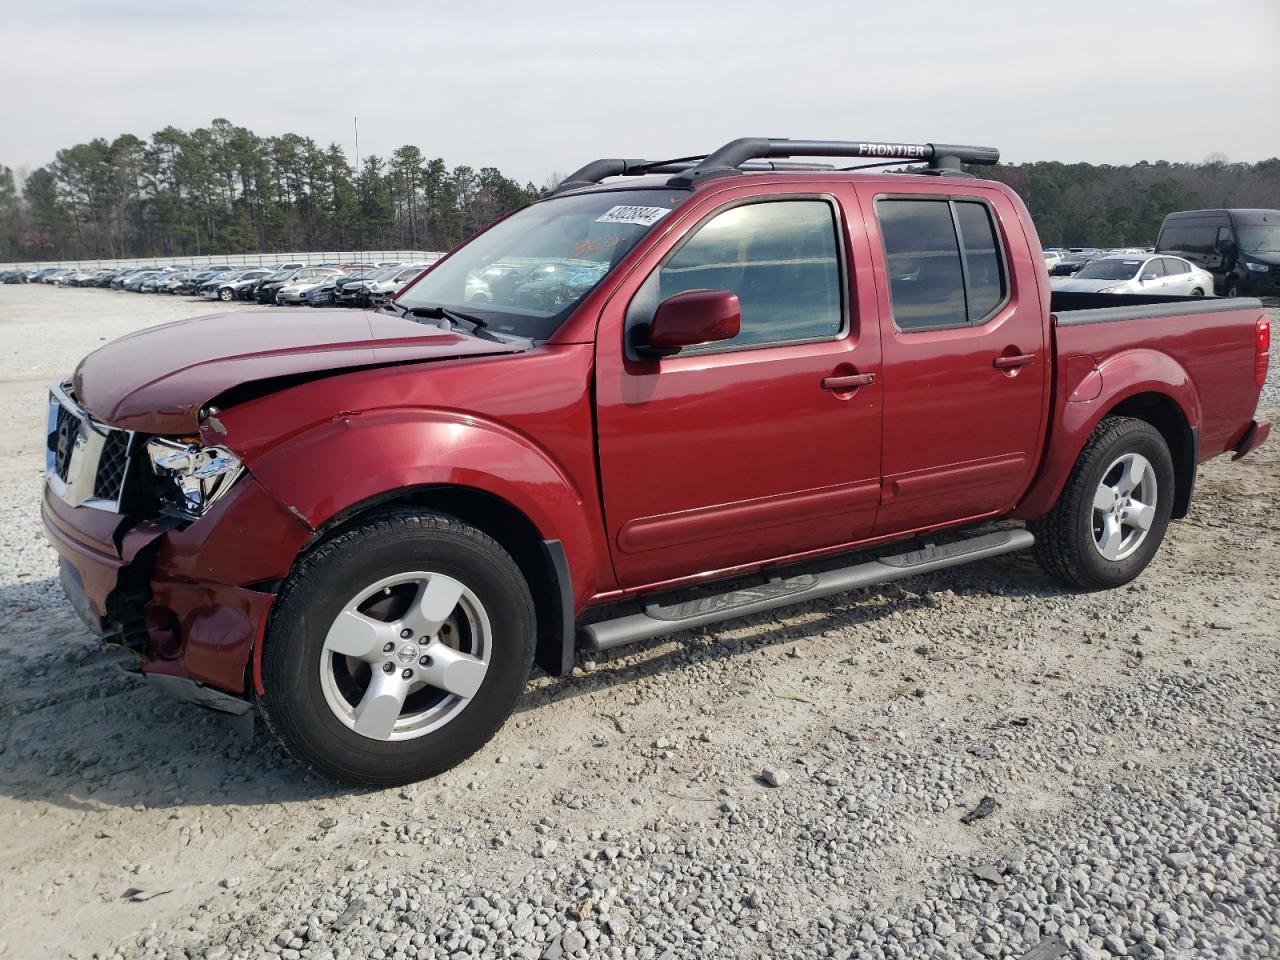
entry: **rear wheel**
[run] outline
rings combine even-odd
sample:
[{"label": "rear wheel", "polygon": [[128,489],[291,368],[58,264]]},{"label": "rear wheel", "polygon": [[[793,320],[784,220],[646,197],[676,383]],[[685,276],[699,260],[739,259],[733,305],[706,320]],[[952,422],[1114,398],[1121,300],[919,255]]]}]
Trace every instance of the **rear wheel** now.
[{"label": "rear wheel", "polygon": [[1045,571],[1070,585],[1090,589],[1110,588],[1129,582],[1142,572],[1157,552],[1170,520],[1174,487],[1173,462],[1163,436],[1146,421],[1114,416],[1101,422],[1089,438],[1057,503],[1049,514],[1030,525],[1036,537],[1035,554]]},{"label": "rear wheel", "polygon": [[1204,297],[1204,290],[1198,287],[1191,290],[1190,296],[1195,297]]},{"label": "rear wheel", "polygon": [[295,758],[322,774],[345,783],[382,786],[413,782],[445,771],[480,749],[506,720],[527,679],[535,644],[535,620],[529,588],[510,556],[492,538],[453,518],[437,514],[399,511],[383,515],[327,541],[302,560],[282,591],[264,644],[262,712],[271,730]]}]

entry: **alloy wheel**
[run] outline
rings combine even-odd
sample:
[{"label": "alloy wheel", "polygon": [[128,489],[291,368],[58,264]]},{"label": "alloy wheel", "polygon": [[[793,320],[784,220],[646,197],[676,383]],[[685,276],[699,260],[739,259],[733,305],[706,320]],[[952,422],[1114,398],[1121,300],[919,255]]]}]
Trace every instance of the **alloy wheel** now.
[{"label": "alloy wheel", "polygon": [[1094,545],[1103,558],[1110,561],[1121,561],[1132,555],[1144,541],[1155,517],[1158,492],[1154,468],[1145,457],[1137,453],[1126,453],[1114,461],[1104,473],[1094,495],[1091,525]]},{"label": "alloy wheel", "polygon": [[421,571],[400,574],[372,583],[354,595],[330,625],[322,648],[319,668],[324,699],[337,718],[356,733],[374,740],[388,741],[414,739],[438,729],[455,718],[478,692],[487,674],[493,645],[489,617],[479,599],[463,583],[442,573]]}]

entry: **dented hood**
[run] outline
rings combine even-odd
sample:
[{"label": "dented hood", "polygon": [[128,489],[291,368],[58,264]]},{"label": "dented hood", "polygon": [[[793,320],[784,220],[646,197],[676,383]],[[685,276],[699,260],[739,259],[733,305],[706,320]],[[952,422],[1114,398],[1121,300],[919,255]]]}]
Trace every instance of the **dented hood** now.
[{"label": "dented hood", "polygon": [[517,352],[519,348],[463,335],[385,313],[345,309],[293,309],[265,308],[191,318],[143,330],[116,339],[87,356],[77,367],[73,381],[76,398],[94,419],[112,426],[161,434],[194,433],[200,407],[232,388],[261,381],[372,366]]}]

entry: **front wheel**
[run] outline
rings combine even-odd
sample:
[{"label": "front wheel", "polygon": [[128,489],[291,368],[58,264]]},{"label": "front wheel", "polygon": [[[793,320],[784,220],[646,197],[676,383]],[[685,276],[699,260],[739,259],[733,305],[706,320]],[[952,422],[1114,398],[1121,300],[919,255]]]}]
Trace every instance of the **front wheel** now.
[{"label": "front wheel", "polygon": [[1224,292],[1227,298],[1235,298],[1240,296],[1240,288],[1238,282],[1233,280],[1227,284]]},{"label": "front wheel", "polygon": [[1103,419],[1088,440],[1057,503],[1047,515],[1029,525],[1036,537],[1035,554],[1045,571],[1072,586],[1088,589],[1114,588],[1135,579],[1150,562],[1160,546],[1170,518],[1174,489],[1173,461],[1163,436],[1150,423],[1125,416]]},{"label": "front wheel", "polygon": [[221,288],[218,292],[219,299],[223,302],[230,302],[234,297],[233,291],[229,288]]},{"label": "front wheel", "polygon": [[505,722],[528,677],[535,645],[535,620],[531,594],[517,565],[495,540],[452,517],[424,512],[394,511],[379,516],[318,546],[300,562],[279,596],[263,649],[261,711],[270,729],[295,758],[325,776],[350,784],[385,786],[414,782],[443,772],[479,750]]}]

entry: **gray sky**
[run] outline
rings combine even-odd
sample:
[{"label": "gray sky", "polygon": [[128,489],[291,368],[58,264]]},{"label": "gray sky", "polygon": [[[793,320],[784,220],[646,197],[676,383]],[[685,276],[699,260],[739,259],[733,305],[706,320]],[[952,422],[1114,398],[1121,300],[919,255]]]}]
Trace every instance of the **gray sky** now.
[{"label": "gray sky", "polygon": [[358,115],[362,156],[413,143],[450,164],[495,165],[515,179],[539,181],[598,156],[669,156],[707,151],[736,136],[960,142],[997,145],[1008,162],[1042,159],[1123,163],[1144,160],[1197,161],[1214,152],[1251,162],[1280,153],[1280,123],[1273,109],[1280,86],[1280,0],[1234,0],[1223,8],[1197,0],[942,0],[694,3],[470,2],[450,3],[227,0],[210,4],[149,0],[66,2],[0,1],[0,164],[32,168],[49,162],[60,147],[128,131],[144,137],[169,124],[188,129],[221,117],[265,135],[294,132],[352,150],[352,117]]}]

